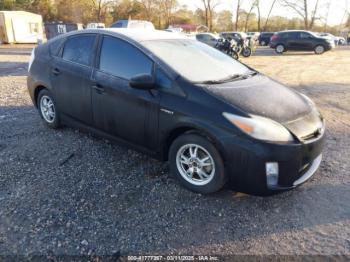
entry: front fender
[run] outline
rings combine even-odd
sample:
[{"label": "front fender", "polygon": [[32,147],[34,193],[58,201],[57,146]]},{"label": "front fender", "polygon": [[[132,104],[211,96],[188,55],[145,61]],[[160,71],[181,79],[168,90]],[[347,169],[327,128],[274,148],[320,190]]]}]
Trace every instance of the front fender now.
[{"label": "front fender", "polygon": [[230,137],[236,136],[237,135],[226,130],[218,127],[205,121],[200,120],[185,116],[181,116],[178,120],[174,125],[169,126],[165,129],[161,130],[160,141],[160,145],[163,145],[162,155],[161,158],[165,160],[167,159],[168,151],[172,143],[176,138],[185,133],[194,132],[206,137],[213,143],[220,153],[225,163],[226,160],[226,154],[224,144],[225,138]]}]

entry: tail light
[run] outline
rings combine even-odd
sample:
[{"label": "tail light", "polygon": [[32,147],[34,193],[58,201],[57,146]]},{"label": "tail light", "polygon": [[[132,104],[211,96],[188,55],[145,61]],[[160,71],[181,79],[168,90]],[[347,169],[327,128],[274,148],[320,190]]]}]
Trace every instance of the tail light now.
[{"label": "tail light", "polygon": [[269,40],[274,41],[278,39],[278,37],[275,33],[271,38],[271,39]]}]

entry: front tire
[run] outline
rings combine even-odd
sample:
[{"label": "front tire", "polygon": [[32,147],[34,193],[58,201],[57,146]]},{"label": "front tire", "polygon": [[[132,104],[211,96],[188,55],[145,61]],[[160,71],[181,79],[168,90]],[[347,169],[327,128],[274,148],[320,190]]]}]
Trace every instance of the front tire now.
[{"label": "front tire", "polygon": [[236,51],[232,51],[231,55],[233,59],[234,58],[236,60],[240,59],[239,58],[239,56]]},{"label": "front tire", "polygon": [[50,91],[46,89],[43,90],[38,94],[37,102],[39,113],[45,124],[51,128],[55,129],[60,127],[59,111],[58,110],[54,99]]},{"label": "front tire", "polygon": [[193,192],[205,194],[213,193],[221,189],[226,182],[226,178],[223,161],[218,151],[212,143],[208,139],[196,134],[185,134],[177,138],[171,145],[169,153],[170,169],[171,173],[179,180],[182,185]]},{"label": "front tire", "polygon": [[324,53],[325,51],[325,50],[324,46],[320,45],[317,45],[314,49],[315,54],[318,54],[319,55]]},{"label": "front tire", "polygon": [[242,53],[243,57],[247,57],[246,58],[251,56],[252,52],[252,49],[249,47],[245,47],[244,49],[243,47]]}]

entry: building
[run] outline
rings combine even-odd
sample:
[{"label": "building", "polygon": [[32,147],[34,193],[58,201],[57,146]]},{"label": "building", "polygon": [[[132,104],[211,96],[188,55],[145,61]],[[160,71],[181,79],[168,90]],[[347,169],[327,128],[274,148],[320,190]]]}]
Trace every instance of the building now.
[{"label": "building", "polygon": [[49,23],[45,23],[44,25],[46,38],[49,39],[50,39],[58,35],[66,33],[72,31],[78,30],[82,30],[83,29],[83,25],[78,23],[66,23],[56,22],[53,22]]},{"label": "building", "polygon": [[0,43],[39,43],[43,41],[45,37],[43,30],[42,16],[33,13],[22,11],[0,11]]}]

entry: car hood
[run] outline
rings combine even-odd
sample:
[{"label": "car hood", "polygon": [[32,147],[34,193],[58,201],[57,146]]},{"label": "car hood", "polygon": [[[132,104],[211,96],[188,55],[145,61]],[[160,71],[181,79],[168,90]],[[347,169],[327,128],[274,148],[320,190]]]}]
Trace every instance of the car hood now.
[{"label": "car hood", "polygon": [[263,75],[260,74],[246,79],[215,85],[208,85],[204,86],[207,92],[237,108],[249,114],[261,116],[271,119],[284,125],[295,135],[301,139],[308,136],[320,129],[321,121],[318,113],[302,95],[283,85]]},{"label": "car hood", "polygon": [[216,85],[206,85],[205,88],[208,92],[230,104],[235,107],[237,107],[247,113],[261,116],[269,118],[281,123],[291,121],[309,113],[311,109],[308,103],[301,95],[287,87],[263,75],[259,74],[248,78]]}]

